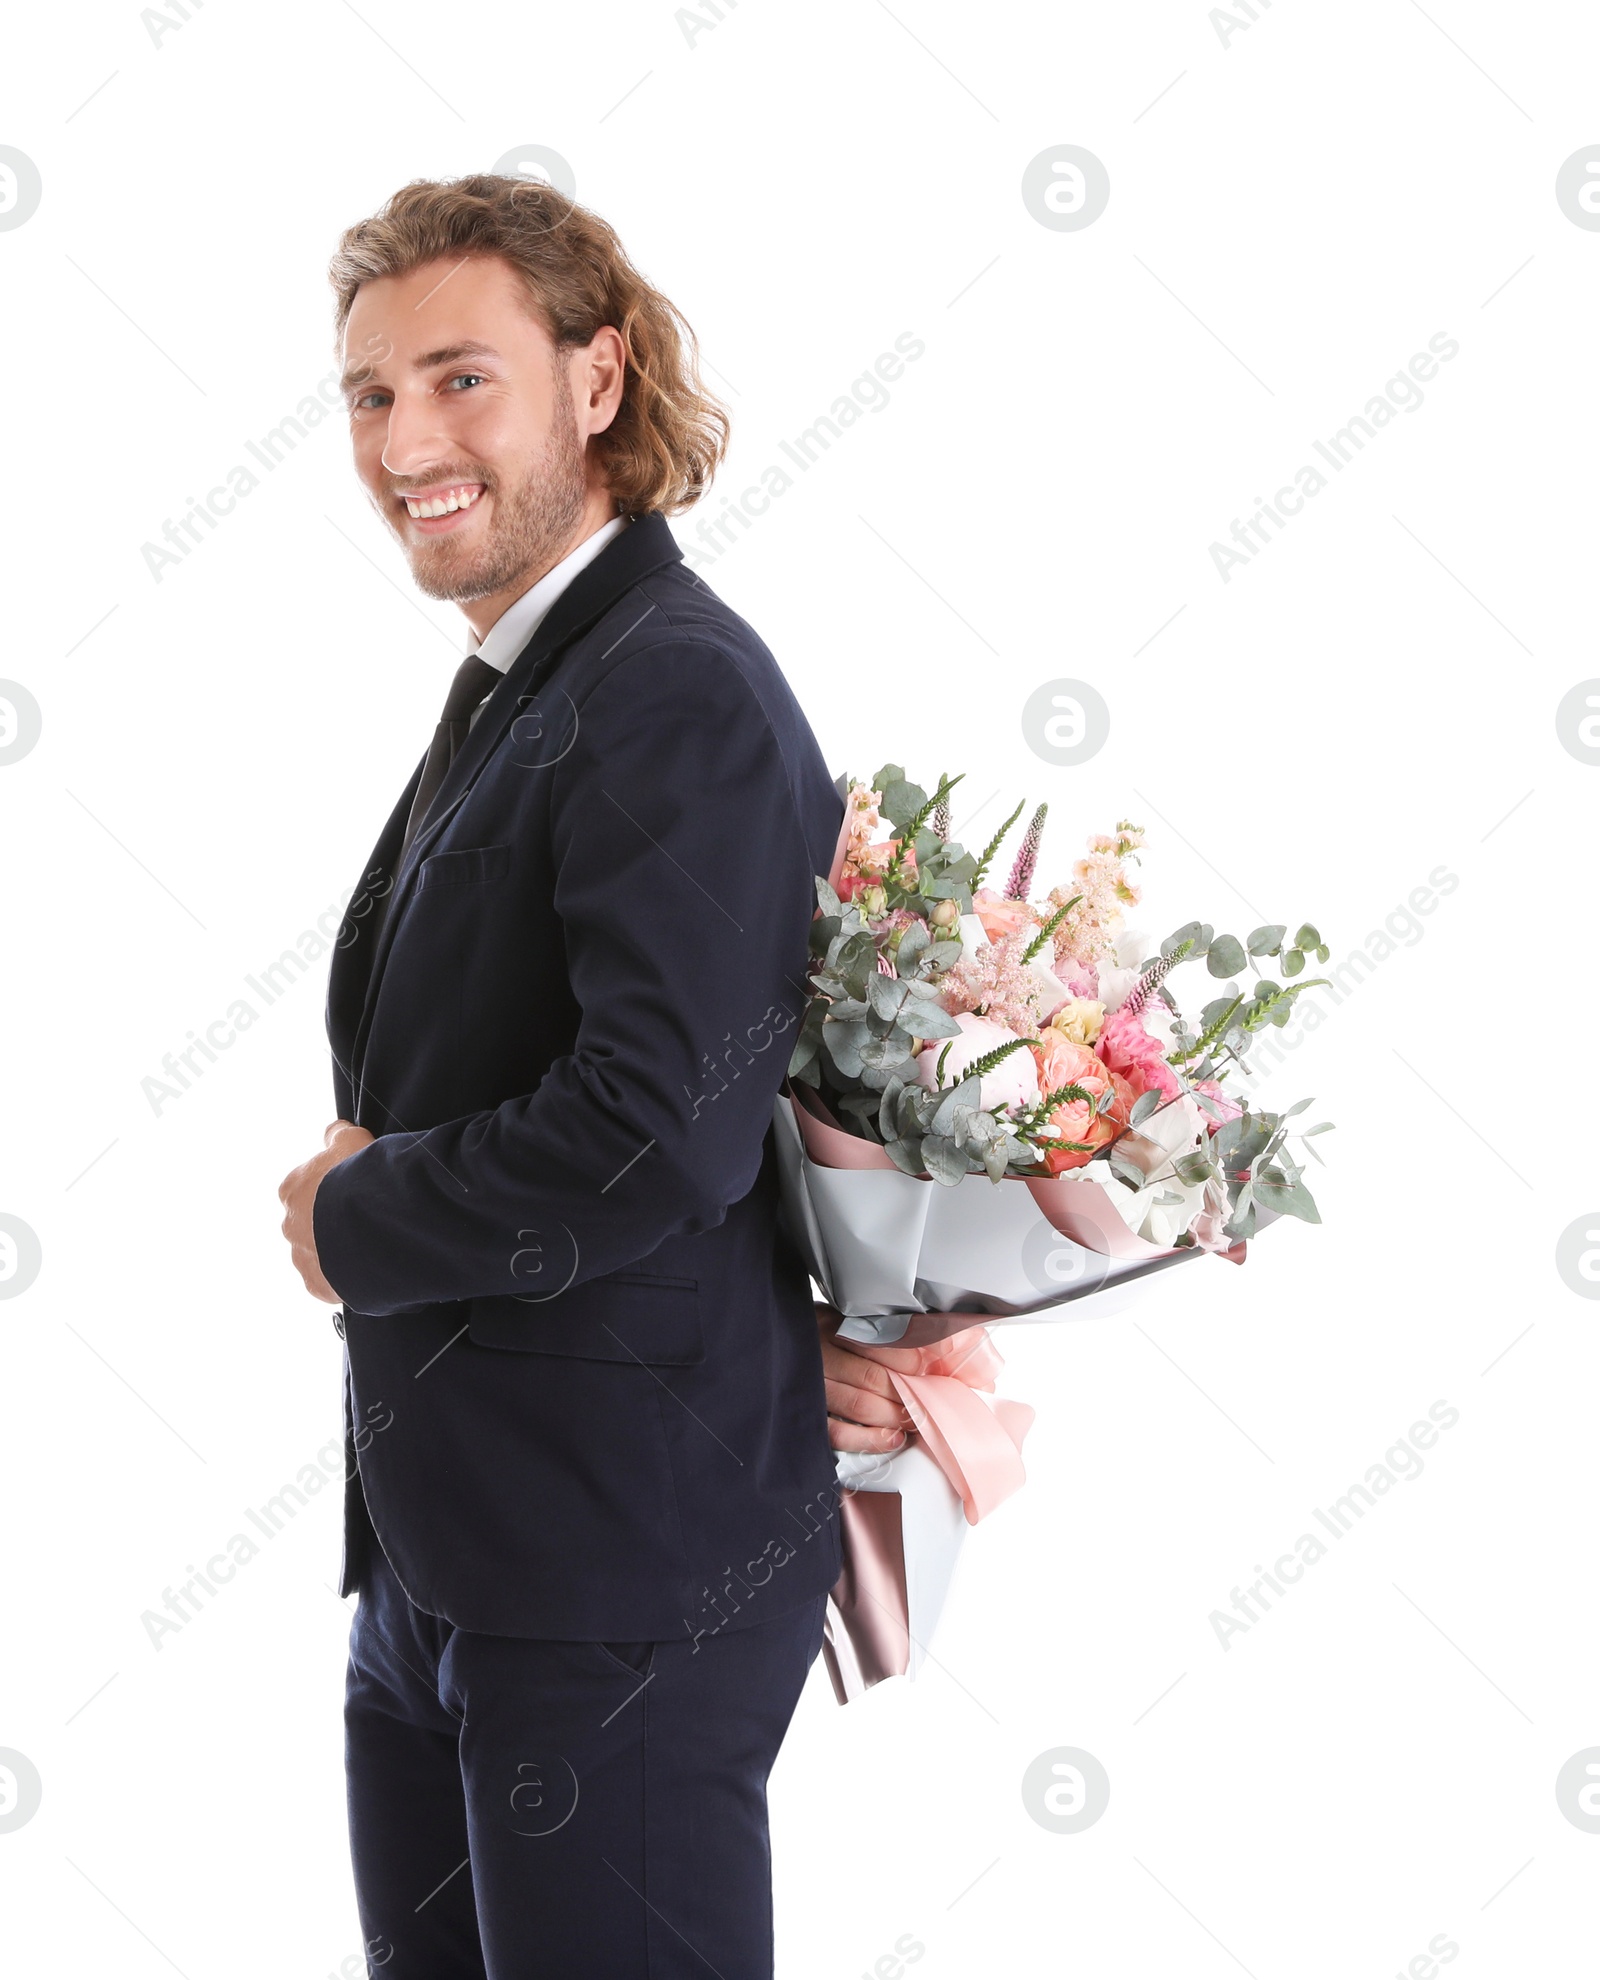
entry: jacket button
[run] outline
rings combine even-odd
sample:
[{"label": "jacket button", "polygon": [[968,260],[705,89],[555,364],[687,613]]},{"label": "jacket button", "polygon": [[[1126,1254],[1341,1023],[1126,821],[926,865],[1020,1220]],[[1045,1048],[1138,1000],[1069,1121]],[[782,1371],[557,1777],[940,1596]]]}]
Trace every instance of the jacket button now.
[{"label": "jacket button", "polygon": [[332,1326],[341,1339],[345,1338],[345,1322],[342,1309],[336,1309],[332,1317]]}]

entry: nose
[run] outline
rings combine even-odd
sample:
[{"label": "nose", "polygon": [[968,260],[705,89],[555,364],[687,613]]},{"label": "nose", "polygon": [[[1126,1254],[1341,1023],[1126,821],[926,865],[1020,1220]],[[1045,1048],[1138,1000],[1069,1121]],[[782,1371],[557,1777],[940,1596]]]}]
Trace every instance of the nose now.
[{"label": "nose", "polygon": [[381,463],[386,471],[397,478],[417,478],[423,471],[451,458],[452,439],[440,407],[427,395],[412,397],[401,391],[395,395],[389,410]]}]

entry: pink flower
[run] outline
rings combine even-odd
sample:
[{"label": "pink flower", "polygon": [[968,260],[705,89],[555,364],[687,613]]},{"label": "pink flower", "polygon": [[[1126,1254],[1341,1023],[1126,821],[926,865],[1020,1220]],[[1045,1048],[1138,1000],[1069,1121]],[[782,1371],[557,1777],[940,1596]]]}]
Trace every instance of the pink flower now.
[{"label": "pink flower", "polygon": [[1233,1241],[1225,1235],[1223,1228],[1232,1213],[1226,1185],[1216,1178],[1209,1178],[1205,1184],[1202,1209],[1189,1228],[1197,1244],[1208,1251],[1221,1252],[1230,1249]]},{"label": "pink flower", "polygon": [[1209,1131],[1214,1134],[1226,1121],[1238,1118],[1243,1110],[1242,1105],[1232,1096],[1226,1093],[1215,1080],[1199,1082],[1195,1090],[1206,1095],[1221,1110],[1215,1115],[1206,1114]]},{"label": "pink flower", "polygon": [[1022,936],[1003,936],[996,942],[980,942],[971,956],[965,955],[942,977],[938,999],[945,1010],[954,1015],[967,1011],[996,1021],[1017,1035],[1032,1036],[1039,1028],[1040,1005],[1046,996],[1046,984],[1034,965],[1023,965],[1019,959],[1029,942]]},{"label": "pink flower", "polygon": [[1037,927],[1039,918],[1026,901],[1005,898],[988,888],[979,888],[973,896],[973,911],[982,922],[985,935],[991,944],[997,942],[1004,936],[1018,934]]},{"label": "pink flower", "polygon": [[[1107,1067],[1095,1053],[1048,1028],[1031,1047],[1038,1062],[1041,1093],[1047,1094],[1069,1085],[1081,1086],[1092,1100],[1067,1100],[1057,1106],[1049,1120],[1062,1141],[1086,1144],[1083,1148],[1045,1147],[1040,1151],[1052,1176],[1084,1165],[1126,1125],[1134,1094],[1127,1080]],[[1094,1103],[1109,1090],[1115,1097],[1106,1112],[1096,1112]]]},{"label": "pink flower", "polygon": [[913,884],[917,876],[917,867],[914,849],[909,843],[902,850],[899,840],[889,839],[866,845],[858,855],[853,857],[847,870],[859,873],[868,881],[881,881],[895,860],[897,853],[900,854],[902,878]]},{"label": "pink flower", "polygon": [[1142,1015],[1121,1008],[1107,1013],[1096,1047],[1107,1065],[1126,1079],[1136,1096],[1153,1089],[1160,1091],[1164,1099],[1176,1099],[1182,1091],[1182,1085],[1173,1069],[1167,1064],[1162,1044],[1146,1030]]}]

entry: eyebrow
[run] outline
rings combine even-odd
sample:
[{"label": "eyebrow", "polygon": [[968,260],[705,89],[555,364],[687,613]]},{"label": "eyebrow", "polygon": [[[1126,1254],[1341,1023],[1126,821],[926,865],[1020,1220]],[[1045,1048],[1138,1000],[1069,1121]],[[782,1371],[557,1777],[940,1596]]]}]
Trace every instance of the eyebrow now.
[{"label": "eyebrow", "polygon": [[[499,360],[501,354],[491,346],[476,340],[466,340],[417,355],[412,362],[412,370],[419,373],[468,358],[477,357]],[[368,364],[348,367],[341,376],[340,393],[347,395],[353,390],[371,381],[376,375],[376,369]]]}]

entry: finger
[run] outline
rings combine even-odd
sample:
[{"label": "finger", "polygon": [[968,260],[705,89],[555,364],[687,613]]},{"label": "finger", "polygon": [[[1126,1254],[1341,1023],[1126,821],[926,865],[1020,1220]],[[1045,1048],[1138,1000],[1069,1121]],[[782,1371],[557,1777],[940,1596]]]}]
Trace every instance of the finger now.
[{"label": "finger", "polygon": [[830,1415],[844,1417],[863,1425],[891,1427],[908,1425],[912,1419],[898,1399],[885,1398],[835,1382],[825,1381],[825,1395]]},{"label": "finger", "polygon": [[823,1370],[826,1377],[849,1386],[857,1386],[885,1396],[895,1394],[894,1377],[888,1369],[863,1357],[847,1353],[824,1341],[822,1345]]},{"label": "finger", "polygon": [[829,1416],[828,1424],[831,1447],[836,1450],[854,1452],[885,1452],[899,1449],[904,1445],[906,1433],[892,1430],[868,1428]]}]

